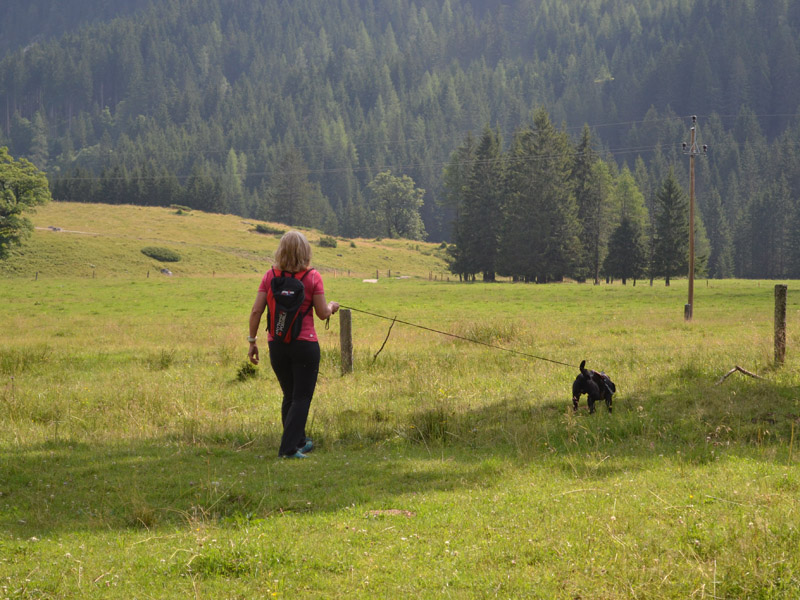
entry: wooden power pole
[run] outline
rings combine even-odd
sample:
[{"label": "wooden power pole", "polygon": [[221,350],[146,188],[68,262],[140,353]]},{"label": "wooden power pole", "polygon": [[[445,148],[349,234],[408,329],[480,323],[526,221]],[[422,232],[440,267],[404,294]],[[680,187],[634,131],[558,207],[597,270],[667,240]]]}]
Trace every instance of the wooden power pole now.
[{"label": "wooden power pole", "polygon": [[[687,149],[687,144],[683,142],[683,148],[684,152],[689,154],[690,160],[690,203],[689,226],[689,268],[688,301],[685,306],[684,315],[686,321],[691,321],[693,316],[694,279],[695,263],[695,246],[694,242],[695,232],[695,172],[694,159],[700,152],[696,142],[696,127],[697,117],[693,116],[692,121],[690,146]],[[703,145],[703,154],[707,153],[707,145]]]}]

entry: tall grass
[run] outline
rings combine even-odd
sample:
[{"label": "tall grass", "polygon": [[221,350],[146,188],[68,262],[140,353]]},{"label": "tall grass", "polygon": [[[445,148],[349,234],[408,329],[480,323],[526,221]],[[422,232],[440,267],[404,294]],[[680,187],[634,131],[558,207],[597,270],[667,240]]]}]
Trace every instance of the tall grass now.
[{"label": "tall grass", "polygon": [[[696,288],[693,323],[683,322],[684,281],[671,286],[464,284],[383,278],[376,284],[326,275],[327,298],[387,316],[385,320],[354,311],[355,373],[340,376],[337,319],[318,324],[323,362],[307,431],[319,445],[307,461],[278,461],[280,393],[265,360],[253,376],[240,376],[246,353],[247,317],[260,274],[247,278],[107,279],[6,279],[0,294],[0,454],[0,596],[23,598],[328,597],[751,598],[788,598],[800,595],[797,434],[800,405],[797,347],[800,303],[789,290],[787,365],[772,365],[772,286],[766,282],[716,281]],[[613,414],[571,410],[570,386],[582,358],[590,368],[607,371],[619,386]],[[387,335],[393,317],[479,341],[481,345],[397,323]],[[577,365],[572,368],[487,347],[485,343]],[[763,381],[737,375],[716,383],[735,364],[759,373]]]}]

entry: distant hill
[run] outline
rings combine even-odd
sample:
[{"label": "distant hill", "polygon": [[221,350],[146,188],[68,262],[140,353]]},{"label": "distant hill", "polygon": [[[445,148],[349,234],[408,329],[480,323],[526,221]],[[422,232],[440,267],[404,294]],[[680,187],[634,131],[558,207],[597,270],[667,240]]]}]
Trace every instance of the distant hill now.
[{"label": "distant hill", "polygon": [[790,275],[791,226],[774,232],[794,220],[800,188],[798,103],[800,99],[800,2],[722,2],[718,0],[423,0],[392,2],[380,0],[168,0],[157,2],[130,0],[6,0],[0,22],[0,143],[48,172],[57,200],[162,206],[173,204],[270,221],[282,219],[281,198],[303,204],[293,222],[347,237],[376,237],[375,202],[367,187],[380,171],[409,176],[425,194],[421,214],[429,240],[451,240],[455,208],[450,204],[442,170],[469,133],[490,126],[497,130],[505,147],[538,107],[545,107],[553,122],[578,139],[585,123],[591,126],[593,149],[618,167],[628,166],[649,203],[671,167],[688,184],[688,162],[680,146],[689,139],[690,115],[698,115],[699,141],[711,150],[698,167],[697,204],[709,232],[712,252],[727,266],[713,276],[778,277]]},{"label": "distant hill", "polygon": [[[162,277],[161,269],[169,269],[174,276],[250,276],[267,271],[281,234],[258,233],[257,226],[278,232],[290,229],[286,226],[242,219],[238,216],[213,214],[172,208],[62,203],[51,203],[39,209],[33,217],[35,228],[33,235],[21,248],[14,250],[8,260],[0,262],[0,277],[41,277],[48,278],[99,277]],[[445,271],[441,248],[436,244],[395,240],[335,239],[336,247],[320,247],[320,238],[333,239],[313,230],[305,230],[313,251],[313,266],[328,276],[374,277],[405,276],[427,278],[430,273],[440,278]],[[146,256],[141,250],[154,247],[172,250],[181,258],[176,262],[163,262]]]}]

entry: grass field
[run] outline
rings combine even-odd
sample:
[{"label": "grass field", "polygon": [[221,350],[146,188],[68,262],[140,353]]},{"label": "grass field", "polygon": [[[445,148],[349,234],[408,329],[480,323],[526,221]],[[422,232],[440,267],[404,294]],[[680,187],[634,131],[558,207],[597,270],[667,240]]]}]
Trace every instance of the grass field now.
[{"label": "grass field", "polygon": [[[35,278],[37,273],[42,277],[97,278],[126,277],[136,280],[157,275],[164,266],[179,277],[208,275],[247,276],[263,271],[277,246],[280,235],[259,234],[255,226],[265,223],[230,215],[219,215],[173,209],[122,205],[114,206],[54,202],[39,208],[33,219],[37,228],[31,240],[0,264],[0,276]],[[319,247],[321,234],[309,230],[308,237],[314,247],[315,267],[325,275],[350,275],[354,277],[375,277],[376,270],[382,275],[432,277],[442,278],[444,270],[441,248],[435,244],[396,240],[338,239],[336,248]],[[174,263],[160,263],[142,254],[142,247],[163,247],[178,253],[182,260]],[[266,224],[278,231],[289,230],[286,225]]]},{"label": "grass field", "polygon": [[[177,246],[178,227],[153,235],[158,241],[107,236],[88,249],[111,256],[118,269],[64,273],[88,257],[82,244],[59,250],[68,262],[48,270],[38,251],[69,238],[62,232],[38,230],[29,246],[6,265],[0,291],[0,598],[398,598],[800,598],[800,475],[798,471],[800,300],[789,283],[787,362],[781,369],[773,366],[773,282],[697,281],[693,323],[682,320],[687,284],[583,285],[462,284],[427,280],[439,268],[433,246],[369,241],[375,256],[353,260],[351,277],[342,276],[349,257],[315,251],[332,269],[324,271],[327,296],[345,305],[545,358],[607,371],[619,386],[614,413],[571,412],[570,384],[578,370],[397,323],[388,334],[391,321],[353,312],[355,371],[340,376],[337,317],[317,325],[324,357],[308,429],[320,447],[305,461],[278,460],[280,396],[273,375],[263,366],[252,378],[238,377],[246,356],[247,315],[273,241],[229,229],[235,218],[197,215],[197,227],[196,251],[174,277],[144,276],[150,261],[132,265],[141,245]],[[225,272],[207,238],[229,256],[254,254]],[[364,283],[361,278],[375,268],[413,276]],[[77,230],[77,224],[41,211],[36,221]],[[338,254],[367,247],[368,241],[339,241]],[[139,217],[124,214],[118,230],[141,229]],[[717,383],[736,364],[765,378],[735,375]],[[170,219],[167,209],[141,209],[147,218]],[[136,212],[132,207],[104,207],[109,224],[117,210]]]}]

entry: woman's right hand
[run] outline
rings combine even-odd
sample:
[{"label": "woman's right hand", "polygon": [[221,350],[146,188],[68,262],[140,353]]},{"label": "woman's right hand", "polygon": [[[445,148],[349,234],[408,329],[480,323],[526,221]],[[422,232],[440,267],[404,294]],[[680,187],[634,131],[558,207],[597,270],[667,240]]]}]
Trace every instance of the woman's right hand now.
[{"label": "woman's right hand", "polygon": [[339,309],[340,307],[339,303],[334,301],[332,301],[328,303],[328,307],[331,315],[335,314]]},{"label": "woman's right hand", "polygon": [[248,353],[248,357],[251,363],[255,365],[259,365],[259,353],[258,348],[255,342],[251,342]]}]

